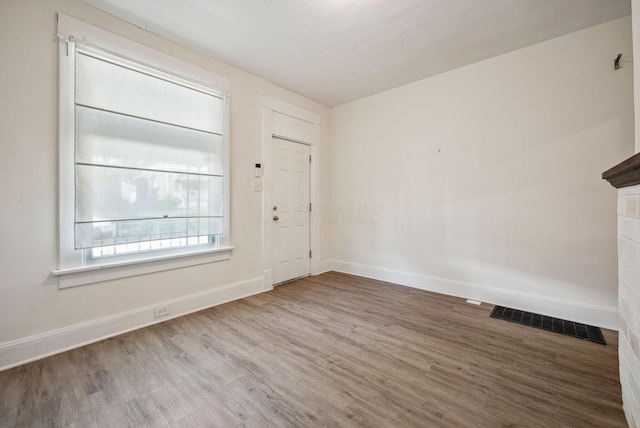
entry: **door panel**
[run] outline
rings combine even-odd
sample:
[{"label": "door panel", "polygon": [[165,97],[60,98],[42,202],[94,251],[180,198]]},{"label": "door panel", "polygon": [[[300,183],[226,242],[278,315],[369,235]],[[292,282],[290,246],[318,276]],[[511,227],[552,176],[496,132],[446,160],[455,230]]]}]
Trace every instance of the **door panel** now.
[{"label": "door panel", "polygon": [[274,262],[273,271],[275,284],[310,274],[309,205],[310,200],[309,189],[309,164],[310,146],[273,137],[274,160],[276,172],[274,176],[274,195],[273,200],[276,208],[272,213]]}]

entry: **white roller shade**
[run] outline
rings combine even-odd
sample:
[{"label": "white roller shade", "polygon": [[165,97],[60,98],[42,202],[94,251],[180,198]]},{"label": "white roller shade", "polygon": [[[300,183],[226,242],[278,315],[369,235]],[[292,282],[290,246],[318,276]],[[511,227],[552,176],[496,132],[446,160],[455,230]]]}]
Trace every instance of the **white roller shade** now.
[{"label": "white roller shade", "polygon": [[215,90],[183,78],[80,44],[76,44],[75,97],[75,248],[79,249],[169,239],[211,236],[222,234],[224,210],[224,146],[223,142],[224,96]]}]

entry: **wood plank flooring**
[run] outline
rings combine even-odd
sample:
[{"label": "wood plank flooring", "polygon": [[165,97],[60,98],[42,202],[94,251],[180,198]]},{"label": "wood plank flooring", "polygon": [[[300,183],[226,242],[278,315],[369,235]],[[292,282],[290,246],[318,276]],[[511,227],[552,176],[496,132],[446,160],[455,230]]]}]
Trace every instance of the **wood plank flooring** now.
[{"label": "wood plank flooring", "polygon": [[460,299],[332,272],[277,287],[274,291],[216,307],[84,347],[0,373],[0,427],[138,427],[143,426],[212,427],[627,427],[621,408],[617,353],[617,332],[605,331],[606,346],[489,318],[492,305],[472,306]]}]

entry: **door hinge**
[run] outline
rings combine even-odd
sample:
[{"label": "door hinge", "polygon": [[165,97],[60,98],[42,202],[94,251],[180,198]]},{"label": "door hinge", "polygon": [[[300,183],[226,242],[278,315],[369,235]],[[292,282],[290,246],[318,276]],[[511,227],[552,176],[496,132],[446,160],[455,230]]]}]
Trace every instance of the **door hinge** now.
[{"label": "door hinge", "polygon": [[312,158],[310,154],[309,156],[309,161],[310,165],[312,161]]},{"label": "door hinge", "polygon": [[309,254],[309,258],[312,258],[312,252],[310,249]]},{"label": "door hinge", "polygon": [[312,209],[312,203],[309,203],[309,210],[311,213]]}]

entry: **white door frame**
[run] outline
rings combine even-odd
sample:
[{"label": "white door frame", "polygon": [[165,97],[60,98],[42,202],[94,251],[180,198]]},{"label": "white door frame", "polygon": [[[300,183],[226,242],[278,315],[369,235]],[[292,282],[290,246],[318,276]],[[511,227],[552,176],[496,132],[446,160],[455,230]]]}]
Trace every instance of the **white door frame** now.
[{"label": "white door frame", "polygon": [[[263,195],[261,216],[263,235],[264,290],[269,290],[273,288],[273,250],[272,215],[273,197],[272,188],[274,179],[272,154],[273,150],[272,138],[275,134],[310,146],[312,159],[317,159],[320,130],[320,115],[268,96],[263,96],[262,100],[263,122],[263,143],[262,148],[263,170]],[[310,275],[316,275],[321,273],[321,260],[319,236],[321,225],[315,219],[313,207],[319,207],[316,190],[318,173],[317,169],[318,161],[312,161],[310,168],[310,199],[312,206],[309,225],[310,233],[310,246],[312,254],[310,262]],[[274,123],[274,113],[279,113],[288,117],[301,120],[311,125],[312,133],[298,133],[293,129],[289,129]]]}]

